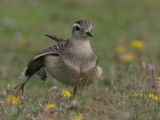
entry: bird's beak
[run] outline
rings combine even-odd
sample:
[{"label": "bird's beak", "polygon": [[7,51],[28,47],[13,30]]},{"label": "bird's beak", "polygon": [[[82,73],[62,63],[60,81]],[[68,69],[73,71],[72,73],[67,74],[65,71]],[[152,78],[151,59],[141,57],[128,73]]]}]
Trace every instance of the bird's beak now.
[{"label": "bird's beak", "polygon": [[93,36],[90,32],[86,32],[87,35],[91,37],[93,37]]}]

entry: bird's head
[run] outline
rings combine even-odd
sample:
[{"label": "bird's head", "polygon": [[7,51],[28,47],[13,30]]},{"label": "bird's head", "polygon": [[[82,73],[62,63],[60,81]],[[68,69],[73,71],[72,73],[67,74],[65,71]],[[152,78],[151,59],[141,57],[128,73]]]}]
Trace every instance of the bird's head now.
[{"label": "bird's head", "polygon": [[79,20],[77,21],[73,24],[72,37],[76,38],[80,38],[85,39],[89,37],[92,37],[91,30],[92,30],[92,26],[90,22],[85,20]]}]

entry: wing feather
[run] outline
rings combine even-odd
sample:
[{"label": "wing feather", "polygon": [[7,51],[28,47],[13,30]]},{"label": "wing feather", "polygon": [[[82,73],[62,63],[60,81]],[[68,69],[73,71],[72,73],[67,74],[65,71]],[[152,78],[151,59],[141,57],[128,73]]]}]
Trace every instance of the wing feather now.
[{"label": "wing feather", "polygon": [[25,80],[23,79],[28,79],[34,75],[36,73],[38,73],[39,77],[42,78],[42,77],[45,78],[46,78],[44,71],[43,70],[43,74],[41,77],[40,75],[38,71],[42,70],[40,69],[44,67],[45,67],[45,56],[50,55],[56,56],[58,57],[61,51],[65,49],[66,45],[68,44],[67,39],[66,41],[62,41],[57,43],[57,44],[52,45],[46,49],[39,53],[34,56],[29,62],[27,66],[21,73],[19,78]]}]

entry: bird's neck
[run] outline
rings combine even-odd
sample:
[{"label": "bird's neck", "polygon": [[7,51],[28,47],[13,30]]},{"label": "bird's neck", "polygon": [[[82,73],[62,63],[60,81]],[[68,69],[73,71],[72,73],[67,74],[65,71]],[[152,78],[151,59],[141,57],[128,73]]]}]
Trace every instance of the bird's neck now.
[{"label": "bird's neck", "polygon": [[73,39],[75,40],[71,40],[72,44],[72,47],[76,50],[81,50],[79,51],[87,50],[91,49],[90,41],[87,39]]}]

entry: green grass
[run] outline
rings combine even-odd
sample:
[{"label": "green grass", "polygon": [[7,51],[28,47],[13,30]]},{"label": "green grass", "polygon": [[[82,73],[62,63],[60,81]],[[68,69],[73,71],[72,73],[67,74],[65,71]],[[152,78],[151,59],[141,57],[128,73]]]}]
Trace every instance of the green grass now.
[{"label": "green grass", "polygon": [[[148,95],[152,89],[152,86],[159,75],[160,59],[159,51],[160,27],[159,23],[160,19],[159,13],[160,9],[160,2],[157,0],[123,0],[119,1],[115,0],[100,0],[102,1],[86,0],[79,1],[71,0],[61,0],[57,1],[47,0],[16,0],[12,1],[8,0],[1,0],[0,3],[0,115],[2,120],[36,120],[43,120],[49,117],[53,118],[56,120],[69,120],[81,114],[84,120],[108,120],[125,120],[123,119],[140,120],[151,119],[156,120],[160,120],[160,102],[150,99]],[[76,108],[70,109],[73,104],[68,101],[69,98],[59,97],[61,89],[72,89],[72,87],[65,86],[50,78],[46,82],[33,78],[32,78],[26,87],[24,95],[19,95],[25,97],[22,100],[22,104],[18,106],[6,104],[5,99],[7,96],[16,94],[13,87],[20,82],[17,77],[21,71],[33,55],[49,46],[53,41],[49,40],[42,34],[47,33],[57,35],[65,38],[69,38],[71,33],[71,25],[78,19],[87,19],[91,21],[93,25],[93,33],[94,37],[91,41],[92,46],[95,48],[99,57],[99,62],[103,69],[103,80],[90,86],[84,90],[80,90],[78,95],[76,97]],[[137,59],[129,63],[124,63],[118,60],[115,48],[122,45],[129,48],[137,57]],[[136,39],[144,40],[146,46],[144,50],[136,50],[128,46],[130,41]],[[48,103],[55,103],[57,108],[47,111],[44,106]],[[157,67],[153,71],[143,66],[144,62],[147,66],[150,62]],[[133,92],[145,94],[141,97],[134,97]],[[50,89],[57,85],[58,89]]]}]

